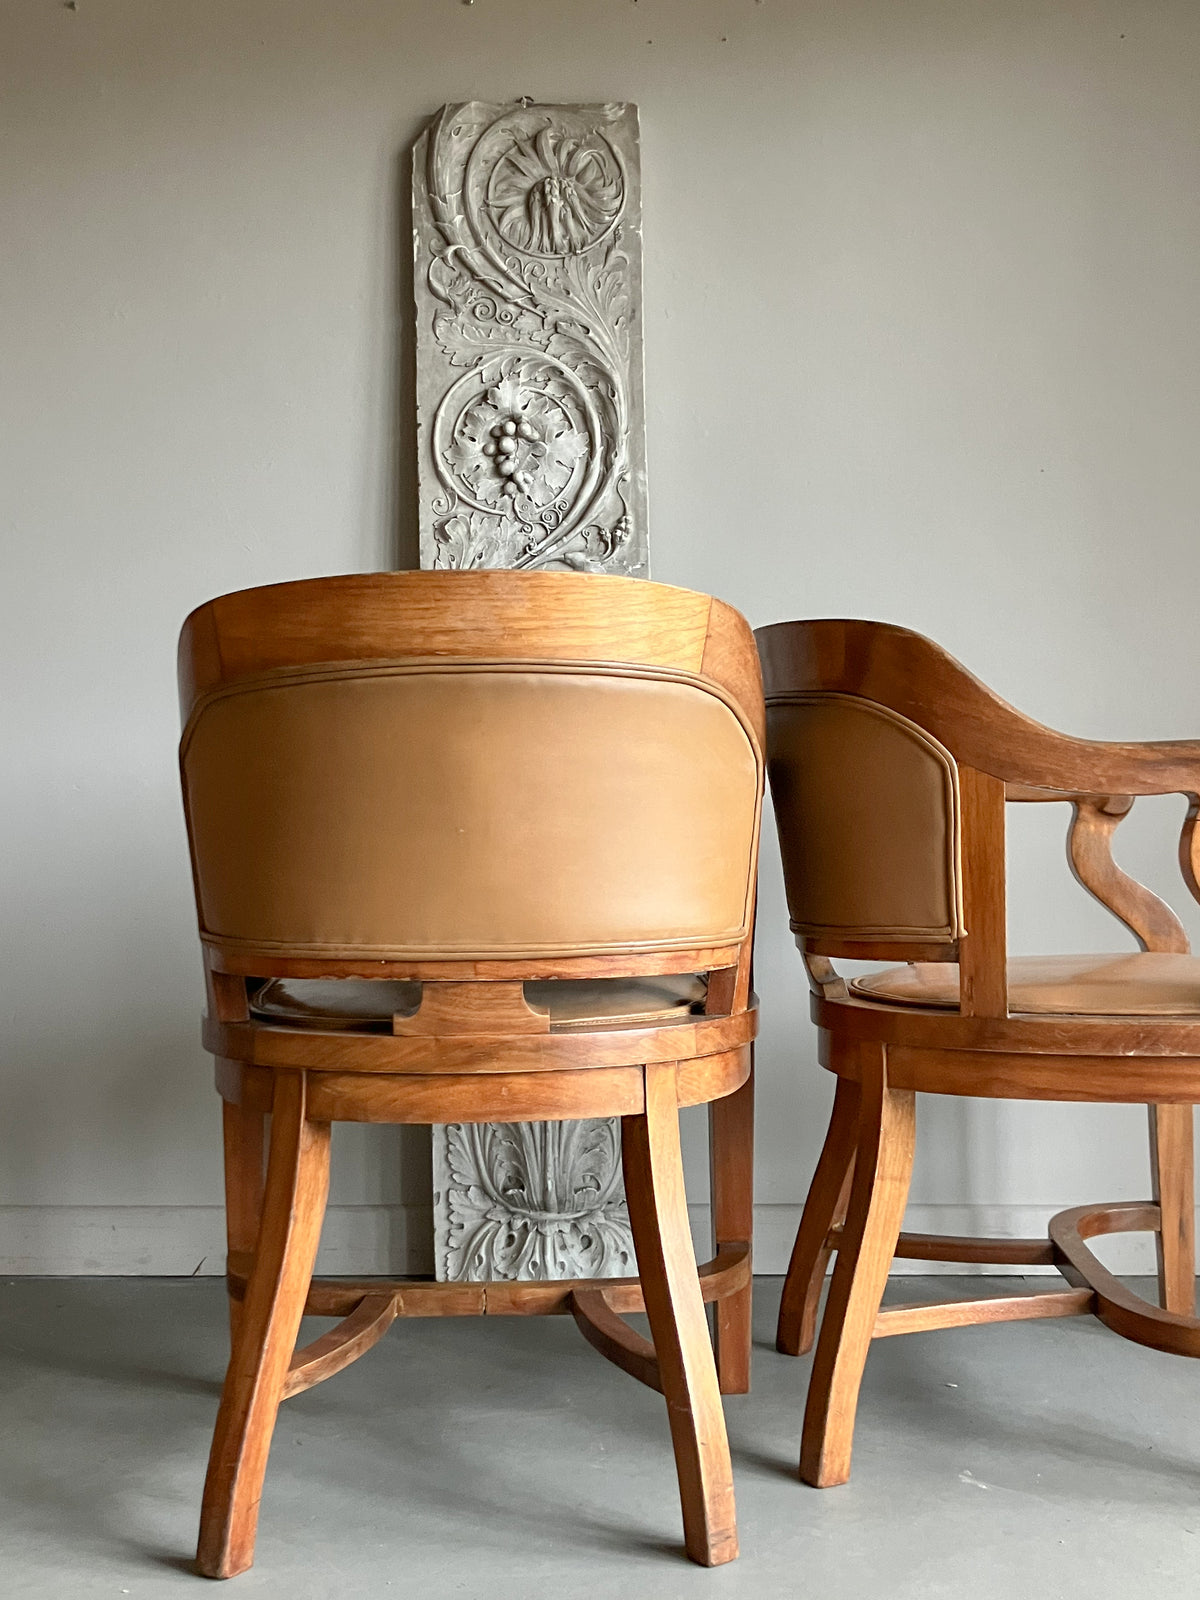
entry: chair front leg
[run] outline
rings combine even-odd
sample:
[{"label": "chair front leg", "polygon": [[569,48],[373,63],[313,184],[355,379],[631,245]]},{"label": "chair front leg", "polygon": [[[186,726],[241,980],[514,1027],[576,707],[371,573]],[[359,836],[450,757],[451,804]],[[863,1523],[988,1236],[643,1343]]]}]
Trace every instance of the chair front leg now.
[{"label": "chair front leg", "polygon": [[[736,1092],[709,1104],[712,1223],[715,1255],[727,1244],[751,1244],[753,1229],[754,1068],[746,1081]],[[740,1394],[750,1392],[752,1280],[744,1288],[714,1303],[714,1340],[719,1386],[722,1394]]]},{"label": "chair front leg", "polygon": [[905,1209],[913,1159],[915,1128],[915,1096],[912,1090],[894,1090],[887,1085],[885,1046],[859,1045],[861,1100],[859,1134],[850,1199],[811,1374],[801,1447],[800,1476],[818,1488],[840,1484],[848,1479],[858,1395],[866,1358]]},{"label": "chair front leg", "polygon": [[624,1174],[633,1240],[670,1426],[678,1474],[687,1554],[700,1565],[713,1566],[733,1560],[738,1553],[731,1466],[725,1423],[688,1221],[679,1136],[675,1063],[662,1063],[645,1067],[645,1113],[623,1117],[622,1138]]},{"label": "chair front leg", "polygon": [[1164,1310],[1191,1316],[1195,1314],[1195,1222],[1193,1113],[1191,1104],[1161,1104],[1148,1106],[1153,1197],[1160,1207],[1160,1228],[1156,1236],[1157,1261],[1160,1305]]},{"label": "chair front leg", "polygon": [[306,1084],[303,1072],[281,1072],[277,1077],[272,1112],[270,1151],[262,1218],[253,1265],[216,1423],[203,1499],[197,1561],[198,1570],[207,1577],[232,1577],[252,1565],[260,1497],[276,1416],[312,1276],[328,1191],[330,1124],[309,1122],[305,1112]]},{"label": "chair front leg", "polygon": [[[232,1257],[240,1257],[245,1261],[253,1256],[261,1219],[264,1183],[264,1151],[265,1117],[261,1111],[248,1109],[242,1104],[226,1100],[223,1105],[224,1178],[228,1266]],[[242,1301],[229,1295],[231,1346],[236,1341],[242,1310]]]},{"label": "chair front leg", "polygon": [[832,1248],[827,1243],[831,1228],[844,1221],[858,1135],[860,1092],[858,1082],[839,1076],[827,1134],[808,1193],[786,1275],[777,1325],[776,1349],[781,1353],[798,1356],[810,1350],[814,1341],[818,1304]]}]

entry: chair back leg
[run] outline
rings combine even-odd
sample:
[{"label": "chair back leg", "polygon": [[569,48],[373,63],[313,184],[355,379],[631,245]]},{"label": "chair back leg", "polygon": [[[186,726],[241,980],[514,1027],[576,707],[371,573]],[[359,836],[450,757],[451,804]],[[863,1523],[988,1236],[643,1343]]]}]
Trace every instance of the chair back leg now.
[{"label": "chair back leg", "polygon": [[861,1094],[859,1132],[850,1201],[816,1350],[808,1394],[801,1449],[800,1476],[818,1488],[844,1483],[849,1475],[854,1423],[862,1374],[905,1209],[912,1167],[915,1132],[915,1096],[912,1090],[894,1090],[887,1084],[886,1049],[880,1044],[858,1046]]},{"label": "chair back leg", "polygon": [[[264,1184],[265,1118],[262,1112],[228,1100],[222,1102],[227,1249],[228,1258],[245,1258],[252,1255],[260,1226]],[[229,1295],[231,1346],[236,1342],[242,1310],[242,1299]]]},{"label": "chair back leg", "polygon": [[1156,1238],[1160,1306],[1164,1309],[1191,1316],[1195,1313],[1195,1224],[1193,1112],[1190,1104],[1161,1104],[1148,1106],[1153,1197],[1160,1207],[1161,1223]]},{"label": "chair back leg", "polygon": [[807,1196],[784,1283],[777,1326],[776,1347],[779,1352],[797,1357],[811,1349],[814,1340],[819,1299],[832,1250],[828,1243],[830,1229],[843,1223],[846,1214],[859,1131],[859,1086],[854,1080],[838,1077],[827,1134]]},{"label": "chair back leg", "polygon": [[[725,1245],[751,1244],[753,1229],[753,1150],[754,1082],[753,1071],[738,1091],[709,1103],[712,1221],[715,1257]],[[752,1282],[748,1279],[744,1288],[714,1303],[713,1335],[719,1386],[722,1394],[746,1394],[750,1389]]]},{"label": "chair back leg", "polygon": [[272,1111],[270,1150],[262,1216],[252,1269],[218,1413],[203,1498],[197,1564],[202,1576],[231,1577],[252,1565],[260,1499],[272,1434],[311,1281],[328,1192],[330,1125],[307,1120],[305,1074],[288,1071],[277,1075]]},{"label": "chair back leg", "polygon": [[645,1067],[645,1113],[622,1118],[622,1141],[625,1184],[638,1267],[670,1425],[678,1475],[687,1554],[700,1565],[714,1566],[733,1560],[738,1553],[731,1466],[724,1418],[688,1220],[679,1137],[675,1063],[660,1063]]}]

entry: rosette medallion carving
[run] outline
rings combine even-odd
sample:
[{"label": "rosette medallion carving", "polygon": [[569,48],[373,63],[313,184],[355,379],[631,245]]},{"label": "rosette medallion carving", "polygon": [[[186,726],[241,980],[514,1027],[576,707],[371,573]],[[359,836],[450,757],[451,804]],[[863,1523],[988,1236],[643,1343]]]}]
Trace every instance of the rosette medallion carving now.
[{"label": "rosette medallion carving", "polygon": [[[648,564],[642,345],[640,169],[637,114],[633,105],[558,106],[523,101],[506,105],[473,103],[445,106],[413,147],[413,173],[420,542],[422,567],[543,567],[646,576]],[[622,1185],[619,1125],[603,1122],[451,1126],[433,1129],[435,1260],[437,1277],[448,1281],[621,1276],[636,1270]]]}]

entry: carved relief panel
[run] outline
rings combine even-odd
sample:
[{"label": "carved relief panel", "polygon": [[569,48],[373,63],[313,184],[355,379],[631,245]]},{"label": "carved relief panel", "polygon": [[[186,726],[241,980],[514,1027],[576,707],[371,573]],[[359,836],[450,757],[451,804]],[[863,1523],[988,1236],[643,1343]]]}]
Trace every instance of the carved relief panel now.
[{"label": "carved relief panel", "polygon": [[[506,105],[469,104],[444,106],[414,147],[413,172],[420,532],[422,567],[543,567],[644,576],[648,573],[641,308],[640,170],[636,108],[630,105],[560,106],[522,102]],[[433,1129],[435,1258],[437,1277],[448,1280],[622,1276],[636,1271],[621,1178],[619,1125],[614,1120],[536,1124],[454,1125]]]},{"label": "carved relief panel", "polygon": [[413,186],[417,347],[418,457],[422,565],[428,567],[560,567],[644,575],[647,563],[641,317],[640,203],[636,108],[624,105],[565,107],[521,103],[505,106],[474,103],[443,108],[414,149]]}]

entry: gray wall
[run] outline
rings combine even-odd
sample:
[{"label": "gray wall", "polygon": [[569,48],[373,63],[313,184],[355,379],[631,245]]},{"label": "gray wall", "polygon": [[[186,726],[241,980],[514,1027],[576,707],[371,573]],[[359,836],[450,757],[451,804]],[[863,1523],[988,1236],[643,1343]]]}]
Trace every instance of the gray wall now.
[{"label": "gray wall", "polygon": [[[1032,715],[1086,735],[1195,735],[1200,270],[1200,9],[1190,0],[595,0],[286,0],[5,0],[0,6],[0,525],[4,540],[3,951],[0,955],[0,1270],[188,1271],[219,1266],[217,1105],[197,1038],[201,988],[175,770],[174,640],[184,613],[214,593],[256,583],[412,561],[406,149],[428,113],[460,98],[635,99],[642,111],[646,224],[646,334],[654,574],[726,596],[756,623],[804,614],[874,615],[928,631]],[[1031,1229],[1052,1206],[1146,1189],[1142,1119],[1135,1109],[928,1105],[913,1200],[920,1224]],[[767,847],[761,924],[760,1264],[778,1270],[817,1150],[830,1084],[816,1066],[797,956],[785,936],[775,851]],[[326,1261],[342,1266],[420,1264],[429,1184],[419,1147],[376,1130],[341,1140]],[[1043,807],[1014,819],[1012,940],[1016,950],[1120,947],[1121,933],[1071,885],[1062,862],[1062,815]],[[1181,801],[1145,802],[1126,828],[1125,860],[1169,892]],[[697,1126],[688,1126],[696,1201],[705,1199]]]}]

